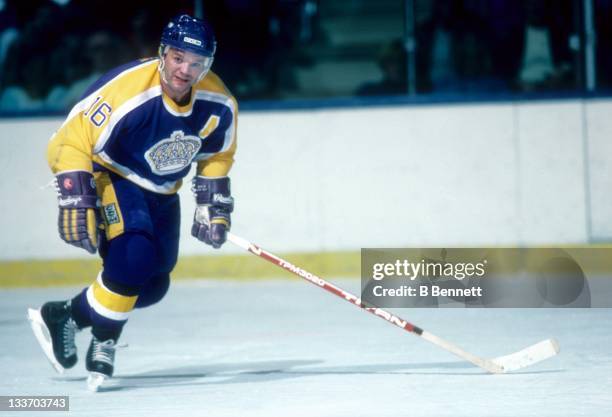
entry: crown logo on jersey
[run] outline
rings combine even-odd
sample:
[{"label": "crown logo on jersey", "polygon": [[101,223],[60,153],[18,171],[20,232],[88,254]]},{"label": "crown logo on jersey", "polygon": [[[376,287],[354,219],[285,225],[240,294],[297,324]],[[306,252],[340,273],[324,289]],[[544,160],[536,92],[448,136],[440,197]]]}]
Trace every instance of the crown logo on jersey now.
[{"label": "crown logo on jersey", "polygon": [[172,132],[171,136],[162,140],[145,152],[145,158],[154,173],[160,175],[165,175],[179,172],[190,165],[202,145],[201,139],[195,136],[186,135],[182,130]]}]

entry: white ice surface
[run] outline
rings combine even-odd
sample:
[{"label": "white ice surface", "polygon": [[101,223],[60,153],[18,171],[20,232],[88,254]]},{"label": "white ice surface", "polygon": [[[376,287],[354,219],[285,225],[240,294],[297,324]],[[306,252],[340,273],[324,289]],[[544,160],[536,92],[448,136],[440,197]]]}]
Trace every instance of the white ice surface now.
[{"label": "white ice surface", "polygon": [[[555,358],[514,374],[492,376],[419,339],[299,279],[293,281],[233,282],[229,281],[185,281],[174,284],[161,304],[133,313],[120,340],[130,346],[118,351],[114,384],[99,394],[87,392],[83,358],[89,339],[88,331],[78,334],[80,362],[61,377],[51,368],[32,334],[26,318],[27,306],[37,307],[45,301],[67,299],[79,289],[75,288],[0,290],[0,395],[69,395],[70,413],[56,412],[49,415],[121,417],[126,416],[333,416],[467,416],[539,416],[612,416],[612,309],[395,309],[401,317],[476,354],[487,357],[505,355],[546,338],[557,337],[562,352]],[[356,292],[360,282],[353,280],[334,280],[337,285]],[[26,412],[0,414],[14,416],[36,415]]]}]

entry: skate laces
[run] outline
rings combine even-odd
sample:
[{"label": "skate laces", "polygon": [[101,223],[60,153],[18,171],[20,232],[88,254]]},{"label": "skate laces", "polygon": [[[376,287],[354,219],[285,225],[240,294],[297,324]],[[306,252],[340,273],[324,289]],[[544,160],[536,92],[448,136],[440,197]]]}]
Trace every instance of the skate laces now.
[{"label": "skate laces", "polygon": [[80,330],[77,325],[75,321],[70,317],[63,325],[62,332],[64,340],[63,347],[64,353],[66,357],[76,354],[75,335]]},{"label": "skate laces", "polygon": [[100,341],[94,337],[93,341],[92,356],[92,360],[94,361],[106,363],[110,365],[114,365],[114,360],[115,352],[117,347],[115,341],[111,339],[104,341]]}]

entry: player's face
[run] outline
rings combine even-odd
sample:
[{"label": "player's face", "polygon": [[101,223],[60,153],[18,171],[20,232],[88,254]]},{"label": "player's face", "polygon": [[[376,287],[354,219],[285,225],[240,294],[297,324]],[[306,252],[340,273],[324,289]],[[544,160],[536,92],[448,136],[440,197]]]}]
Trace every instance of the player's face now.
[{"label": "player's face", "polygon": [[196,83],[203,72],[208,70],[211,58],[176,49],[170,48],[164,56],[164,77],[162,77],[162,81],[169,95],[174,99],[182,99],[189,91],[192,85]]}]

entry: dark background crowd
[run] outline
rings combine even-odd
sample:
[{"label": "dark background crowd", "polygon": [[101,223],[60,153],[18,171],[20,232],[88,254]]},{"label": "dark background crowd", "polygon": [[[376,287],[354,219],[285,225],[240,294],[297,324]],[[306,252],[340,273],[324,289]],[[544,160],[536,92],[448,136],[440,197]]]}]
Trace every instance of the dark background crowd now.
[{"label": "dark background crowd", "polygon": [[[86,87],[111,68],[134,59],[156,55],[161,30],[169,18],[180,12],[204,15],[214,26],[218,41],[218,51],[213,68],[240,100],[266,100],[412,94],[423,95],[551,92],[585,93],[589,87],[586,60],[589,28],[583,19],[586,0],[197,0],[156,3],[142,0],[0,0],[0,112],[61,112],[76,103]],[[595,91],[606,92],[612,85],[612,24],[612,0],[588,0],[593,3]]]}]

